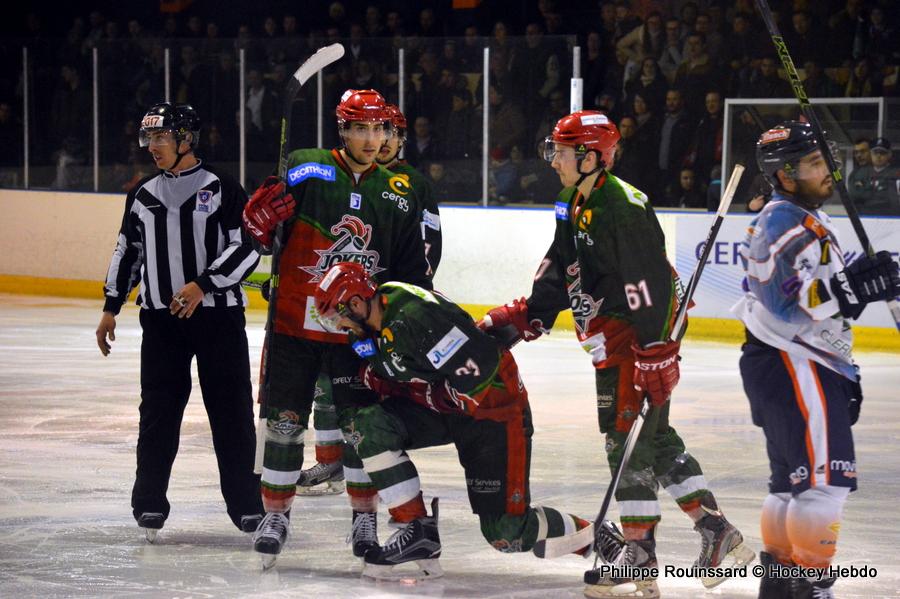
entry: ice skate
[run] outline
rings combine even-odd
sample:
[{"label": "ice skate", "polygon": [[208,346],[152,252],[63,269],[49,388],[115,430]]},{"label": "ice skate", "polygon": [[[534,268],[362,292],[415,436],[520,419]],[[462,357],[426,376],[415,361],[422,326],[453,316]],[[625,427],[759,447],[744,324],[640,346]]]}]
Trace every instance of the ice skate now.
[{"label": "ice skate", "polygon": [[285,543],[289,534],[290,526],[290,521],[287,514],[278,512],[271,512],[266,514],[260,523],[254,535],[254,550],[260,554],[264,571],[273,566]]},{"label": "ice skate", "polygon": [[138,526],[144,530],[145,536],[148,542],[152,544],[155,543],[159,531],[163,526],[165,519],[162,513],[152,512],[143,512],[138,519]]},{"label": "ice skate", "polygon": [[803,578],[795,578],[790,579],[792,595],[790,599],[836,599],[831,587],[833,586],[836,580],[835,578],[829,578],[821,580],[810,580]]},{"label": "ice skate", "polygon": [[[627,541],[612,563],[605,564],[596,569],[588,570],[584,575],[584,581],[587,585],[584,590],[585,597],[592,598],[625,597],[652,599],[660,597],[659,589],[656,580],[645,569],[658,567],[655,552],[655,541],[651,539],[637,541]],[[615,551],[611,539],[607,551]]]},{"label": "ice skate", "polygon": [[[401,581],[408,580],[421,580],[440,577],[443,573],[439,561],[441,547],[438,529],[438,498],[432,500],[432,515],[423,517],[408,523],[389,537],[384,546],[376,546],[365,553],[363,575],[376,579]],[[395,570],[396,566],[414,561],[419,571],[409,571]]]},{"label": "ice skate", "polygon": [[[707,568],[726,567],[739,567],[750,563],[756,558],[753,550],[743,544],[743,538],[740,532],[724,518],[720,511],[707,509],[707,514],[695,525],[694,529],[701,534],[702,542],[700,554],[693,566]],[[725,581],[728,577],[720,576],[699,576],[704,588],[711,589]]]},{"label": "ice skate", "polygon": [[768,574],[770,566],[777,563],[774,557],[769,553],[762,551],[759,555],[761,565],[766,569],[762,577],[760,578],[759,599],[792,599],[792,579],[788,578],[770,577]]},{"label": "ice skate", "polygon": [[243,532],[253,535],[258,528],[265,514],[252,514],[242,516],[240,522],[240,527]]},{"label": "ice skate", "polygon": [[313,467],[301,471],[297,481],[297,494],[308,496],[334,495],[343,493],[345,489],[345,483],[342,463],[340,461],[331,463],[316,463]]},{"label": "ice skate", "polygon": [[377,513],[372,513],[353,511],[351,531],[345,542],[352,544],[352,550],[355,557],[363,558],[368,550],[378,548],[379,546],[377,535]]},{"label": "ice skate", "polygon": [[599,529],[595,530],[595,536],[593,550],[597,552],[601,560],[608,564],[614,564],[619,558],[626,545],[625,539],[618,527],[612,520],[604,519]]}]

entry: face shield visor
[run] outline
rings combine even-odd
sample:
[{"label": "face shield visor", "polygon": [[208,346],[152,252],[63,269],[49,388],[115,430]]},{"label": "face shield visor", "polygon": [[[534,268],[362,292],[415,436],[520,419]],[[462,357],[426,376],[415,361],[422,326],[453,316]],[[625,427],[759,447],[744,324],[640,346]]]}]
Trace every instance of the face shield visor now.
[{"label": "face shield visor", "polygon": [[341,128],[341,134],[345,139],[362,142],[372,139],[383,143],[391,139],[394,134],[394,129],[389,121],[378,121],[374,122],[360,121],[349,121]]},{"label": "face shield visor", "polygon": [[175,144],[175,134],[173,130],[160,128],[141,128],[139,131],[139,146],[143,148],[147,147],[152,143],[157,146],[162,145]]},{"label": "face shield visor", "polygon": [[562,160],[573,159],[579,159],[584,158],[586,152],[576,152],[574,146],[559,143],[554,141],[551,136],[547,136],[538,146],[538,154],[544,160],[551,163],[559,156]]}]

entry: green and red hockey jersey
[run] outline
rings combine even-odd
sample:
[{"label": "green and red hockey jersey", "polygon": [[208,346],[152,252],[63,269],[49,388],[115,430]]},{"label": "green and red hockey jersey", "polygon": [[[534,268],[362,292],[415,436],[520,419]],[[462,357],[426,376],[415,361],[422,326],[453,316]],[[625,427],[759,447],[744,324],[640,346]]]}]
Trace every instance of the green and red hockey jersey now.
[{"label": "green and red hockey jersey", "polygon": [[528,399],[511,354],[500,346],[496,340],[478,329],[471,316],[461,308],[438,293],[404,283],[390,282],[380,286],[378,298],[384,309],[381,332],[374,338],[353,339],[352,345],[358,355],[369,360],[376,374],[382,378],[405,383],[426,383],[443,388],[459,410],[476,417],[503,419],[502,409]]},{"label": "green and red hockey jersey", "polygon": [[287,238],[281,255],[275,328],[278,333],[325,342],[346,343],[346,335],[328,332],[317,321],[313,298],[316,285],[330,268],[339,262],[361,263],[377,282],[396,280],[432,288],[421,232],[421,204],[412,185],[403,177],[375,164],[362,174],[354,175],[338,150],[302,149],[289,154],[286,183],[297,204],[295,214],[286,224]]},{"label": "green and red hockey jersey", "polygon": [[415,191],[421,205],[421,221],[422,233],[425,244],[426,257],[432,276],[437,271],[442,255],[442,235],[439,209],[430,182],[416,169],[404,161],[400,161],[388,170],[406,176],[409,183]]},{"label": "green and red hockey jersey", "polygon": [[647,196],[626,182],[606,172],[598,180],[587,199],[573,186],[562,190],[555,205],[556,227],[554,239],[536,275],[531,295],[527,301],[529,318],[547,331],[552,327],[559,312],[567,308],[572,310],[578,339],[597,367],[615,364],[635,340],[642,346],[668,339],[680,297],[678,277],[666,257],[664,235]]}]

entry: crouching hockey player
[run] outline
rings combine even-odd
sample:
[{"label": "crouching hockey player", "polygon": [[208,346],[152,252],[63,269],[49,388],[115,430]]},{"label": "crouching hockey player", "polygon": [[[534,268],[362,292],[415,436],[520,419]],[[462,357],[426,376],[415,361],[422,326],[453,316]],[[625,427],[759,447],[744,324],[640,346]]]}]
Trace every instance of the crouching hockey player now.
[{"label": "crouching hockey player", "polygon": [[[797,565],[812,568],[827,568],[834,557],[844,501],[858,485],[851,425],[857,421],[862,396],[857,371],[852,359],[852,334],[848,320],[857,318],[868,303],[883,301],[900,295],[899,267],[887,251],[863,257],[846,266],[835,228],[820,207],[833,193],[833,181],[809,123],[790,121],[763,134],[756,145],[759,168],[775,189],[772,199],[753,222],[739,252],[746,274],[745,295],[732,309],[746,326],[746,338],[739,365],[754,424],[763,428],[770,464],[769,493],[763,504],[761,523],[764,564]],[[830,598],[834,579],[766,578],[762,577],[759,598]]]},{"label": "crouching hockey player", "polygon": [[[528,476],[533,428],[528,398],[511,353],[478,328],[468,313],[439,294],[408,284],[393,282],[378,285],[359,264],[345,263],[335,265],[318,285],[315,298],[320,320],[328,329],[350,331],[351,346],[369,361],[360,374],[364,383],[384,398],[381,403],[361,409],[356,415],[352,440],[367,472],[395,521],[402,526],[385,544],[365,552],[363,574],[376,578],[400,578],[393,566],[415,561],[419,567],[418,578],[441,576],[437,500],[433,499],[431,516],[426,511],[416,469],[407,454],[408,450],[454,443],[465,473],[470,505],[480,520],[482,535],[496,549],[503,552],[528,552],[538,540],[570,534],[588,525],[584,520],[548,507],[531,507]],[[588,544],[580,549],[581,555],[591,550]]]},{"label": "crouching hockey player", "polygon": [[[741,533],[725,519],[698,463],[669,422],[669,396],[679,379],[679,341],[668,341],[678,305],[677,278],[665,255],[664,235],[646,195],[609,172],[620,135],[614,124],[598,111],[580,111],[562,118],[544,143],[544,158],[551,162],[565,187],[556,201],[556,234],[534,280],[531,296],[491,310],[480,325],[506,339],[531,341],[551,329],[560,311],[572,308],[579,343],[591,355],[595,371],[599,429],[606,436],[607,459],[613,471],[621,460],[625,440],[646,395],[653,404],[615,494],[623,528],[625,546],[615,561],[617,566],[656,567],[654,531],[662,516],[656,493],[660,485],[667,490],[701,536],[701,553],[695,564],[698,569],[747,563],[756,556],[743,542]],[[600,569],[585,573],[587,597],[629,596],[646,598],[660,596],[656,580],[637,580],[600,576]],[[726,580],[716,576],[700,576],[708,589]]]}]

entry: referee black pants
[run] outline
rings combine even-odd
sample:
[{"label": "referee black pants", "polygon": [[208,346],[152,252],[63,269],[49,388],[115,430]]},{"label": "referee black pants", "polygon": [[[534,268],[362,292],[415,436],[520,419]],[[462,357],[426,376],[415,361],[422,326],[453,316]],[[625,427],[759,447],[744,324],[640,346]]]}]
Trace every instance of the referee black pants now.
[{"label": "referee black pants", "polygon": [[178,449],[181,423],[191,389],[191,361],[196,356],[201,390],[210,425],[219,472],[221,489],[230,519],[240,528],[240,516],[263,513],[258,476],[254,474],[255,432],[248,348],[243,307],[217,308],[200,307],[187,320],[172,316],[167,309],[140,309],[140,321],[143,331],[141,350],[141,394],[139,434],[137,446],[137,468],[131,503],[136,520],[143,512],[159,512],[168,518],[170,507],[166,494],[172,467]]}]

